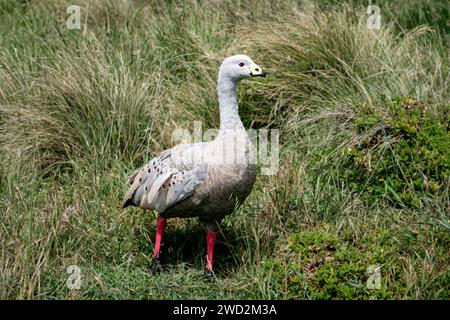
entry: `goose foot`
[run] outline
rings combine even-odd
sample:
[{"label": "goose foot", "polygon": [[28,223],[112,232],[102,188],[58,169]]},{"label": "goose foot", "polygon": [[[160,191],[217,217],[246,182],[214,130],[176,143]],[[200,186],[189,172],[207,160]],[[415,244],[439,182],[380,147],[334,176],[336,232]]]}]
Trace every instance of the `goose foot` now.
[{"label": "goose foot", "polygon": [[203,273],[205,277],[206,278],[210,280],[212,280],[216,278],[214,271],[212,269],[204,268],[203,271]]},{"label": "goose foot", "polygon": [[162,263],[160,258],[158,257],[153,257],[152,262],[151,270],[153,274],[159,273],[164,271],[164,265]]}]

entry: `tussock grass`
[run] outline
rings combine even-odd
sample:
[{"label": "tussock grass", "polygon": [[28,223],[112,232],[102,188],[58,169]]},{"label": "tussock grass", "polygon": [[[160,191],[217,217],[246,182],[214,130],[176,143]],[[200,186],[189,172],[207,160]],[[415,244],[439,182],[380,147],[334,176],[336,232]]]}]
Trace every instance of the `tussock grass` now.
[{"label": "tussock grass", "polygon": [[[83,30],[67,30],[65,23],[67,2],[48,0],[40,2],[0,2],[0,230],[0,298],[91,299],[159,298],[288,299],[412,299],[449,298],[449,233],[448,128],[450,99],[448,41],[448,9],[443,1],[412,1],[411,5],[380,1],[383,17],[382,30],[366,30],[366,3],[359,1],[340,2],[252,1],[187,1],[179,4],[160,1],[81,1]],[[202,121],[204,130],[219,125],[215,87],[217,69],[224,55],[245,52],[269,71],[269,78],[242,82],[239,95],[241,116],[246,127],[281,129],[280,171],[274,176],[260,176],[246,204],[223,222],[216,251],[217,278],[212,284],[204,280],[200,271],[204,261],[204,231],[195,220],[174,220],[169,224],[163,251],[169,270],[158,276],[149,273],[155,213],[119,208],[128,173],[171,144],[171,134],[178,126],[192,130],[194,121]],[[82,269],[83,283],[80,290],[68,290],[66,267],[76,264]],[[374,291],[366,288],[368,266],[381,265],[382,287]],[[378,173],[377,180],[366,174],[370,168]]]}]

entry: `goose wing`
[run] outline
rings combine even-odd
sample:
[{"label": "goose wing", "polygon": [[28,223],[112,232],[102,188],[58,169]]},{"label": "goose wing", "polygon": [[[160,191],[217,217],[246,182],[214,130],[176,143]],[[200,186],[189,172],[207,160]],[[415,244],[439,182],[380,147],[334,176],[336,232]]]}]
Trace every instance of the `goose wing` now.
[{"label": "goose wing", "polygon": [[124,208],[129,205],[133,205],[148,209],[155,209],[160,213],[164,212],[167,208],[193,195],[195,191],[201,183],[207,179],[207,165],[201,163],[200,159],[196,159],[204,148],[201,144],[189,144],[187,145],[179,145],[162,153],[148,162],[144,167],[136,171],[128,178],[128,182],[131,186],[125,195],[122,204]]}]

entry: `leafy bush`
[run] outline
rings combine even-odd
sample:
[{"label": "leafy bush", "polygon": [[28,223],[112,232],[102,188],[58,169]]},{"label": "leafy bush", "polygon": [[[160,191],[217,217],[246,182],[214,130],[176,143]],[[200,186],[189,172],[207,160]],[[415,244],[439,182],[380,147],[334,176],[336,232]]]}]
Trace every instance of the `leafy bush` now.
[{"label": "leafy bush", "polygon": [[350,184],[352,189],[365,193],[371,201],[381,197],[385,197],[394,203],[417,207],[421,206],[420,195],[429,194],[437,194],[445,190],[449,183],[450,165],[449,106],[444,106],[436,109],[436,113],[432,113],[425,104],[408,98],[396,98],[385,113],[378,113],[355,119],[354,123],[361,139],[350,143],[343,151],[347,156],[344,163],[343,178]]}]

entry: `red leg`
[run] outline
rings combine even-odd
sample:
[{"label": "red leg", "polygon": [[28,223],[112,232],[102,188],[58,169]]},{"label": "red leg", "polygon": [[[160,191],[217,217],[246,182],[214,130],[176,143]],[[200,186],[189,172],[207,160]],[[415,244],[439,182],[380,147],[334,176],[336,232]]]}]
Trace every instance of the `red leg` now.
[{"label": "red leg", "polygon": [[207,258],[206,267],[207,271],[212,271],[212,269],[213,263],[212,265],[213,257],[213,252],[216,239],[217,235],[217,232],[212,231],[208,231],[207,234]]},{"label": "red leg", "polygon": [[166,219],[160,216],[158,216],[157,221],[156,228],[157,226],[156,234],[155,245],[153,257],[158,259],[159,258],[162,236],[167,225],[167,223]]}]

